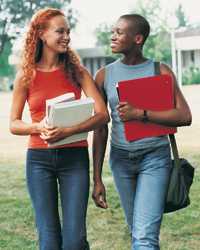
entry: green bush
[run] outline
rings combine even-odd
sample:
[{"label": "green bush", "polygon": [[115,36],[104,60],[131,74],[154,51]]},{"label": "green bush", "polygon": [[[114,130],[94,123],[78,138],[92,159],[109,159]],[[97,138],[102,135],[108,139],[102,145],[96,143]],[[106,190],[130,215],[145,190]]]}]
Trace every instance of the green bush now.
[{"label": "green bush", "polygon": [[2,53],[0,55],[0,77],[13,77],[15,73],[14,66],[9,64],[8,60],[9,56],[11,53],[11,46],[12,46],[10,42],[7,42]]},{"label": "green bush", "polygon": [[194,66],[191,67],[183,72],[183,77],[182,82],[183,80],[183,85],[198,84],[200,84],[200,69],[196,67],[192,67]]}]

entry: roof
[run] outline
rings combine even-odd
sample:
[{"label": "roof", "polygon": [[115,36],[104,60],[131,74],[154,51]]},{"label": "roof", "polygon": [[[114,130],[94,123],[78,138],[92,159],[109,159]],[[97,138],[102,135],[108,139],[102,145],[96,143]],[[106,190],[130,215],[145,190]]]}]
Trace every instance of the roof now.
[{"label": "roof", "polygon": [[200,36],[200,26],[198,27],[185,27],[178,29],[180,30],[175,31],[175,36],[176,38],[187,37]]},{"label": "roof", "polygon": [[183,27],[175,31],[175,43],[176,49],[187,51],[192,50],[200,50],[200,26],[192,27],[186,26],[188,27]]}]

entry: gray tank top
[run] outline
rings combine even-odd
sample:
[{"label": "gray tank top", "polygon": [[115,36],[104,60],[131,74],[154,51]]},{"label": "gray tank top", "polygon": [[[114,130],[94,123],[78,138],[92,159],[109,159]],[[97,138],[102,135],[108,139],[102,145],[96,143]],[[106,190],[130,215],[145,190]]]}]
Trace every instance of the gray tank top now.
[{"label": "gray tank top", "polygon": [[152,147],[159,147],[168,144],[168,140],[167,136],[151,137],[129,142],[125,138],[123,122],[122,123],[120,119],[117,112],[116,107],[119,101],[116,89],[116,85],[119,81],[139,78],[151,76],[155,75],[154,63],[152,60],[148,60],[143,63],[136,65],[127,65],[122,63],[120,59],[119,59],[114,62],[110,64],[105,67],[105,75],[104,88],[107,95],[107,98],[111,112],[112,123],[111,132],[111,145],[121,149],[124,149],[129,151],[134,152],[138,150],[145,149]]}]

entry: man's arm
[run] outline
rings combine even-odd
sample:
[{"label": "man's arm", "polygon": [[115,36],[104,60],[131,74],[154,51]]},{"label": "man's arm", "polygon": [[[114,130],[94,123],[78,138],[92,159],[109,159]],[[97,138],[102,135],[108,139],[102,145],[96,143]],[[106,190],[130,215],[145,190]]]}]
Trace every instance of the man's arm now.
[{"label": "man's arm", "polygon": [[[173,80],[174,86],[174,101],[175,105],[173,109],[168,110],[164,111],[158,111],[146,110],[146,116],[148,117],[148,121],[154,123],[166,126],[174,127],[181,126],[186,126],[190,125],[192,121],[192,117],[190,109],[178,85],[174,74],[170,68],[166,65],[161,63],[160,68],[161,74],[167,74],[171,75]],[[122,121],[135,120],[139,120],[141,121],[144,116],[144,110],[137,108],[133,107],[133,106],[126,102],[120,102],[117,108],[119,113],[119,116]]]},{"label": "man's arm", "polygon": [[[97,206],[103,208],[107,208],[106,197],[106,193],[104,185],[102,179],[102,170],[103,164],[106,148],[108,136],[108,128],[107,124],[99,128],[94,131],[93,140],[93,177],[94,185],[93,192],[92,196],[94,201]],[[104,67],[97,72],[95,79],[96,84],[106,104],[107,104],[107,100],[105,92],[103,87],[104,85],[105,71]]]}]

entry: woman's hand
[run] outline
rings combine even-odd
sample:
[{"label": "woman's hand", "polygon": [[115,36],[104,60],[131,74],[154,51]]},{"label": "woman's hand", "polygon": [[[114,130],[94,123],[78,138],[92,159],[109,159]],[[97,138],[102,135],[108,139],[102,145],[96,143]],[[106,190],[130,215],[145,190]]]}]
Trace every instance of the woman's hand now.
[{"label": "woman's hand", "polygon": [[105,209],[109,207],[108,206],[106,200],[106,193],[104,184],[101,182],[96,182],[98,183],[94,183],[93,191],[92,196],[93,199],[97,207],[100,207]]},{"label": "woman's hand", "polygon": [[122,121],[137,120],[141,119],[142,116],[140,110],[131,105],[127,102],[119,102],[118,106],[117,104],[117,109],[119,113],[119,116]]},{"label": "woman's hand", "polygon": [[54,127],[52,127],[46,124],[45,127],[45,131],[41,133],[40,137],[48,143],[53,143],[60,140],[72,135],[72,132],[70,128]]},{"label": "woman's hand", "polygon": [[44,119],[37,123],[35,123],[35,128],[37,133],[41,134],[42,133],[46,134],[47,132],[47,127],[46,129],[47,124],[46,117]]}]

